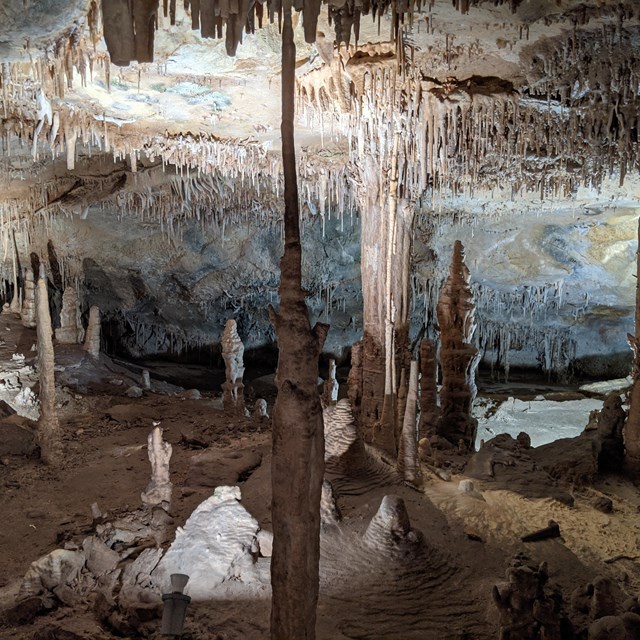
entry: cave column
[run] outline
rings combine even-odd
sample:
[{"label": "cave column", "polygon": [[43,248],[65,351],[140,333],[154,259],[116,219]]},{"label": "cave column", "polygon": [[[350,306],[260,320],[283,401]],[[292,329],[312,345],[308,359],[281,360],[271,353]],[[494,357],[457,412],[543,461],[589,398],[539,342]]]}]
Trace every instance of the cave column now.
[{"label": "cave column", "polygon": [[283,5],[282,48],[282,149],[284,176],[284,252],[281,260],[280,307],[278,313],[270,309],[271,318],[275,327],[279,353],[276,375],[277,395],[273,413],[272,444],[272,500],[271,509],[274,538],[271,568],[272,598],[271,621],[271,640],[314,640],[315,634],[316,610],[319,586],[320,506],[324,469],[324,440],[322,410],[317,386],[319,357],[329,326],[317,323],[311,330],[302,282],[299,208],[294,139],[294,103],[296,50],[293,36],[291,0],[284,0]]},{"label": "cave column", "polygon": [[361,239],[361,276],[362,280],[364,331],[362,349],[362,387],[358,420],[363,437],[391,454],[396,455],[396,435],[402,429],[396,424],[398,391],[401,369],[408,371],[410,359],[408,347],[410,294],[409,277],[414,208],[410,202],[400,197],[399,162],[401,135],[397,130],[394,135],[387,181],[379,163],[368,157],[361,175],[360,186],[360,198],[362,226]]},{"label": "cave column", "polygon": [[637,263],[636,268],[637,277],[636,282],[635,334],[635,336],[628,335],[628,339],[634,354],[632,369],[632,386],[628,416],[624,433],[624,438],[626,454],[630,461],[640,467],[640,218],[638,224],[638,246],[636,254]]}]

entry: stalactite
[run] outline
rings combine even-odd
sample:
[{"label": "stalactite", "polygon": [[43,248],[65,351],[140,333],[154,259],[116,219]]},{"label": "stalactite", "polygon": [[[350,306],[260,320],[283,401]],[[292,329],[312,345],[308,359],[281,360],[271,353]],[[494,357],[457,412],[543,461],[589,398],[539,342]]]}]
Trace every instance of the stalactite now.
[{"label": "stalactite", "polygon": [[52,339],[52,330],[47,287],[47,282],[44,265],[41,265],[35,294],[37,343],[37,358],[39,377],[39,392],[40,414],[37,425],[37,441],[40,448],[41,459],[48,465],[59,465],[62,457],[62,447],[56,405],[55,376],[54,372],[55,360]]}]

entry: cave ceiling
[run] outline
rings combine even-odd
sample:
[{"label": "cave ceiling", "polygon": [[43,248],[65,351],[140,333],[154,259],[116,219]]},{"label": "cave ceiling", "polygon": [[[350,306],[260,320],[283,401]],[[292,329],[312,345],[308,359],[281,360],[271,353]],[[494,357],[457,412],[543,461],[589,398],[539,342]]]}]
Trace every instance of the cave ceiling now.
[{"label": "cave ceiling", "polygon": [[[574,234],[578,253],[582,237],[596,237],[575,260],[615,264],[601,302],[629,307],[631,284],[627,260],[640,198],[638,127],[640,60],[640,4],[632,0],[432,1],[396,4],[398,16],[386,5],[334,0],[321,8],[317,23],[299,14],[296,27],[298,115],[296,137],[304,214],[323,218],[330,212],[353,213],[384,197],[391,157],[397,147],[401,195],[436,222],[458,218],[468,223],[460,236],[480,246],[470,257],[494,284],[509,280],[490,256],[492,232],[561,210],[592,216],[603,212],[601,233],[575,226],[556,243],[553,224],[541,223],[529,235],[524,227],[499,245],[512,280],[536,282],[535,260],[551,263],[551,281],[571,268],[571,253],[561,247]],[[46,242],[62,220],[94,220],[97,227],[132,216],[176,239],[192,232],[182,223],[207,220],[216,225],[280,217],[280,43],[277,2],[252,6],[254,33],[241,34],[232,15],[223,26],[235,25],[232,39],[204,37],[204,16],[193,30],[196,3],[159,2],[152,61],[111,63],[98,2],[91,0],[6,0],[0,4],[0,210],[4,276],[10,280],[13,237],[23,257],[33,250],[46,257]],[[82,243],[69,237],[69,249],[81,264]],[[536,234],[548,257],[533,256]],[[625,284],[620,300],[611,293],[617,281]],[[615,246],[606,250],[595,246],[613,237]],[[192,257],[180,258],[197,271]],[[201,303],[212,293],[205,285]],[[315,43],[308,32],[316,25]]]}]

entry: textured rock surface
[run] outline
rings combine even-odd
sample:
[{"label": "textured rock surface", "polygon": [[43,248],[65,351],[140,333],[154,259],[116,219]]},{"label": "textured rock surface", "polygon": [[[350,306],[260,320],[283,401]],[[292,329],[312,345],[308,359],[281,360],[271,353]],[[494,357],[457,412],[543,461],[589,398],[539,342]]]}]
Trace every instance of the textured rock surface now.
[{"label": "textured rock surface", "polygon": [[183,573],[191,576],[184,593],[197,600],[220,599],[234,591],[234,582],[238,581],[240,591],[250,592],[254,595],[266,597],[269,593],[269,571],[256,563],[258,526],[257,522],[240,503],[241,496],[239,487],[218,487],[212,496],[203,502],[176,533],[176,538],[160,562],[153,576],[164,592],[169,588],[168,576],[172,573]]}]

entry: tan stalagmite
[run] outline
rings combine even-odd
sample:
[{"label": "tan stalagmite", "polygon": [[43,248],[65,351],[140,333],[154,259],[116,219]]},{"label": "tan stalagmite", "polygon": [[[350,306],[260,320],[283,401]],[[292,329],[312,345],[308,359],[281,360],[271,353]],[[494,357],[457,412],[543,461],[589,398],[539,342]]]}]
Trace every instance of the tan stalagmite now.
[{"label": "tan stalagmite", "polygon": [[229,319],[226,323],[222,339],[222,354],[225,364],[226,381],[222,385],[225,410],[244,414],[243,376],[245,371],[243,360],[244,346],[237,331],[237,322],[233,319]]},{"label": "tan stalagmite", "polygon": [[397,464],[398,471],[402,474],[407,482],[415,483],[419,476],[419,466],[417,458],[417,412],[418,390],[418,360],[412,360],[410,367],[410,371],[408,389],[402,432],[400,440]]},{"label": "tan stalagmite", "polygon": [[52,330],[47,287],[47,280],[44,265],[40,265],[40,272],[35,294],[37,343],[37,359],[39,375],[39,388],[40,414],[37,425],[37,439],[40,449],[41,458],[46,464],[53,465],[59,464],[62,456],[62,447],[56,405],[55,379],[54,372],[55,360],[52,336]]},{"label": "tan stalagmite", "polygon": [[455,240],[449,274],[440,294],[437,306],[437,316],[441,334],[440,363],[442,371],[441,408],[436,430],[438,435],[444,437],[456,446],[462,442],[467,450],[472,450],[475,444],[477,421],[471,414],[472,405],[476,395],[475,374],[480,355],[478,351],[471,343],[476,326],[474,316],[475,307],[469,283],[470,279],[469,271],[464,261],[464,248],[460,240]]},{"label": "tan stalagmite", "polygon": [[62,308],[60,316],[60,320],[61,326],[55,330],[55,337],[58,342],[64,344],[76,344],[80,342],[81,332],[81,326],[79,326],[79,311],[77,291],[74,287],[66,287],[63,294],[62,301]]},{"label": "tan stalagmite", "polygon": [[21,312],[21,321],[24,326],[30,328],[36,327],[36,315],[35,292],[35,287],[33,271],[30,267],[26,267],[24,271],[24,297]]},{"label": "tan stalagmite", "polygon": [[146,489],[141,495],[142,503],[148,506],[163,505],[167,507],[171,504],[172,486],[170,479],[169,468],[172,451],[172,447],[170,443],[164,441],[162,435],[162,431],[160,427],[155,427],[148,437],[148,455],[152,470],[151,480]]},{"label": "tan stalagmite", "polygon": [[434,342],[429,339],[423,339],[420,344],[420,367],[421,371],[420,386],[420,406],[419,439],[432,437],[436,432],[436,425],[438,418],[437,393],[437,372],[436,349]]},{"label": "tan stalagmite", "polygon": [[99,356],[100,350],[101,332],[100,311],[97,306],[93,305],[90,309],[89,314],[89,318],[83,348],[92,356],[96,358]]}]

